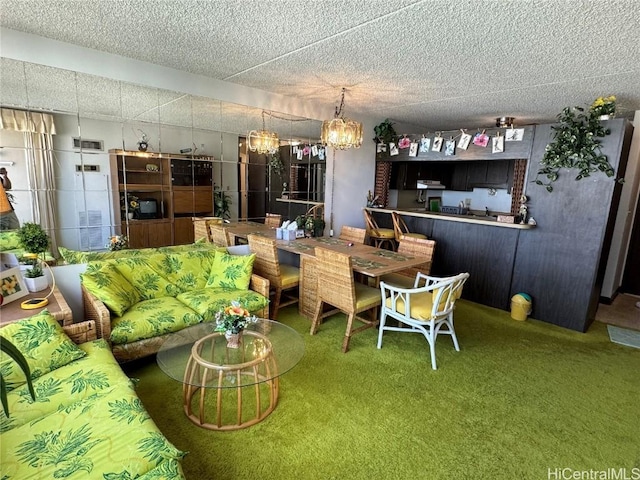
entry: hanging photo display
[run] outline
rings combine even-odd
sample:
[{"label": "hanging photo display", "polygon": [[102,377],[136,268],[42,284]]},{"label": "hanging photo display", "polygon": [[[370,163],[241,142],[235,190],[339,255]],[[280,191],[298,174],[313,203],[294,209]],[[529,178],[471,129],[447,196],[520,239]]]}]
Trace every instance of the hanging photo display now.
[{"label": "hanging photo display", "polygon": [[390,142],[389,145],[390,152],[390,156],[395,156],[399,154],[399,151],[397,146],[394,142]]},{"label": "hanging photo display", "polygon": [[489,141],[489,137],[490,136],[486,135],[485,131],[480,132],[476,133],[473,139],[473,144],[477,146],[483,147],[487,147]]},{"label": "hanging photo display", "polygon": [[325,160],[325,148],[323,147],[319,147],[318,150],[318,156],[319,160]]},{"label": "hanging photo display", "polygon": [[387,152],[387,145],[384,143],[377,143],[377,153]]},{"label": "hanging photo display", "polygon": [[307,145],[305,145],[303,149],[303,155],[309,155],[310,151],[311,153],[311,148]]},{"label": "hanging photo display", "polygon": [[417,157],[419,144],[417,142],[413,142],[410,144],[409,151],[409,156],[412,157]]},{"label": "hanging photo display", "polygon": [[510,128],[505,131],[505,141],[522,141],[524,136],[524,128],[514,129],[516,128]]},{"label": "hanging photo display", "polygon": [[420,153],[425,153],[429,151],[431,142],[430,138],[428,138],[423,136],[420,141],[420,144],[419,149]]},{"label": "hanging photo display", "polygon": [[312,157],[313,156],[318,156],[318,149],[317,145],[313,145],[311,148]]},{"label": "hanging photo display", "polygon": [[462,131],[457,147],[463,150],[467,150],[472,138],[471,135],[466,133],[467,132]]},{"label": "hanging photo display", "polygon": [[500,133],[498,132],[497,136],[493,137],[492,140],[492,153],[499,153],[504,152],[504,136],[500,136]]},{"label": "hanging photo display", "polygon": [[455,141],[452,137],[451,139],[446,141],[445,144],[445,155],[450,156],[454,155],[455,153],[455,149],[456,145]]},{"label": "hanging photo display", "polygon": [[405,136],[404,137],[400,139],[398,145],[400,149],[404,149],[409,148],[411,144],[411,140]]},{"label": "hanging photo display", "polygon": [[299,150],[297,145],[293,145],[292,149],[292,153],[295,155],[297,155]]},{"label": "hanging photo display", "polygon": [[443,142],[443,137],[441,137],[439,133],[436,136],[433,141],[432,151],[435,151],[440,152],[442,148]]},{"label": "hanging photo display", "polygon": [[294,147],[296,150],[296,156],[297,160],[302,160],[303,158],[303,150],[296,147]]}]

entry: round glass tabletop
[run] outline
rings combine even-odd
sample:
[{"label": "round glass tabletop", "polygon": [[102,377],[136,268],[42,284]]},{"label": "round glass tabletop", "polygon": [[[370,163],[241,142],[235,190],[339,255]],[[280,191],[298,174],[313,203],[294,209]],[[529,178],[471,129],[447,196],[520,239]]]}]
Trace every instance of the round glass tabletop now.
[{"label": "round glass tabletop", "polygon": [[[230,348],[223,332],[215,332],[216,322],[202,323],[173,333],[161,347],[156,356],[157,362],[161,370],[171,378],[191,386],[210,388],[235,388],[265,382],[286,373],[298,363],[304,354],[304,340],[300,334],[290,327],[275,321],[260,318],[257,323],[249,324],[244,331],[237,348]],[[184,376],[188,363],[196,361],[202,368],[202,374]],[[222,375],[228,377],[229,381],[219,382]]]}]

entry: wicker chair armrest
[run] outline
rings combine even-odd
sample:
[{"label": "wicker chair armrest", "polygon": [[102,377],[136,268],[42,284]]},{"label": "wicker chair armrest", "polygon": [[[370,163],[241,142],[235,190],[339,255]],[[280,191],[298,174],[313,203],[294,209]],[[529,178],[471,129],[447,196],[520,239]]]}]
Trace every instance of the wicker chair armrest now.
[{"label": "wicker chair armrest", "polygon": [[101,300],[91,293],[82,284],[81,286],[85,319],[95,321],[97,339],[98,338],[103,338],[109,341],[111,330],[111,323],[110,312]]},{"label": "wicker chair armrest", "polygon": [[68,325],[62,327],[67,335],[74,343],[79,344],[97,340],[96,327],[96,323],[92,320],[82,322]]},{"label": "wicker chair armrest", "polygon": [[256,274],[252,274],[249,289],[256,292],[261,294],[268,298],[269,294],[270,285],[269,280]]},{"label": "wicker chair armrest", "polygon": [[[256,274],[252,274],[249,289],[255,292],[260,294],[269,299],[270,291],[270,284],[269,280]],[[261,318],[269,318],[269,308],[268,304],[261,312],[256,312],[256,315]]]}]

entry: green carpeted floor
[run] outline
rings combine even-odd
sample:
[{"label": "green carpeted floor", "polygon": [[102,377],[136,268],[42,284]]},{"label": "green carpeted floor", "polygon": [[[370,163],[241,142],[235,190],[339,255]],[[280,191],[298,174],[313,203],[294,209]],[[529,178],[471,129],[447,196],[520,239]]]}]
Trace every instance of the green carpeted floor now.
[{"label": "green carpeted floor", "polygon": [[340,353],[345,321],[340,315],[325,321],[315,336],[308,335],[309,322],[298,314],[295,306],[283,310],[279,319],[304,335],[307,350],[299,366],[282,377],[279,406],[263,423],[237,432],[212,432],[196,427],[184,417],[181,401],[181,384],[164,376],[152,359],[125,367],[130,376],[140,379],[136,390],[158,426],[177,447],[189,452],[182,465],[189,480],[292,479],[548,479],[549,469],[595,470],[640,468],[640,351],[610,342],[605,325],[595,322],[586,335],[536,321],[516,322],[505,312],[460,300],[456,312],[456,327],[462,351],[455,352],[447,336],[437,340],[438,371],[431,370],[426,342],[422,336],[387,332],[381,351],[376,348],[377,330],[370,329],[353,337],[349,354]]}]

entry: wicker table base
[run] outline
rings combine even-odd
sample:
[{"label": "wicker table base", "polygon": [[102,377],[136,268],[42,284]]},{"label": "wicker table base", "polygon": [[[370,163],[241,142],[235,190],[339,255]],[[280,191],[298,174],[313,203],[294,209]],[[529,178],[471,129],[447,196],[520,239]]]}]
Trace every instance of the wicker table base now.
[{"label": "wicker table base", "polygon": [[[226,431],[242,429],[258,423],[268,416],[276,408],[279,391],[279,378],[277,374],[277,367],[271,344],[265,335],[252,331],[244,331],[243,336],[253,336],[252,354],[247,354],[244,347],[245,338],[241,338],[239,348],[235,351],[224,344],[224,334],[219,332],[208,335],[194,343],[186,367],[183,385],[183,396],[185,415],[195,424],[203,428],[219,431]],[[230,364],[216,363],[210,360],[219,358],[221,349],[227,350],[223,355],[228,359],[230,353],[239,354],[244,361],[240,363]],[[246,398],[244,394],[251,396],[253,391],[253,398]],[[235,406],[235,415],[231,409]]]}]

